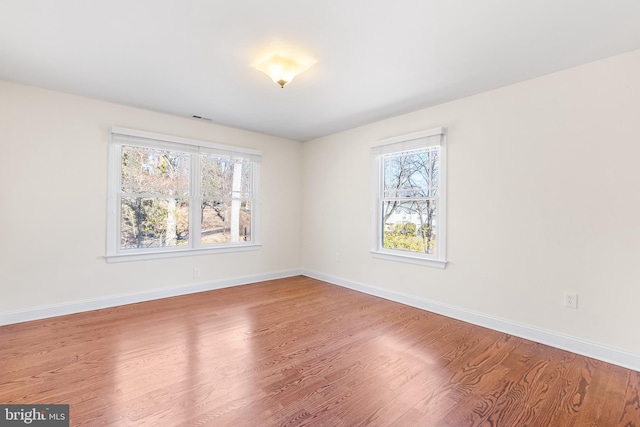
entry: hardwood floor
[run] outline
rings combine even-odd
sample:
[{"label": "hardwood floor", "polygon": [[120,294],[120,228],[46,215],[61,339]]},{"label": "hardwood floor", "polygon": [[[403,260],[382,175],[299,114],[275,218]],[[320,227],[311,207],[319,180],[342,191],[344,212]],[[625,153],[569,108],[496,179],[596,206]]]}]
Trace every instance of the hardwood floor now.
[{"label": "hardwood floor", "polygon": [[304,277],[296,277],[215,291],[0,327],[0,403],[70,403],[71,426],[359,426],[604,426],[640,427],[640,373]]}]

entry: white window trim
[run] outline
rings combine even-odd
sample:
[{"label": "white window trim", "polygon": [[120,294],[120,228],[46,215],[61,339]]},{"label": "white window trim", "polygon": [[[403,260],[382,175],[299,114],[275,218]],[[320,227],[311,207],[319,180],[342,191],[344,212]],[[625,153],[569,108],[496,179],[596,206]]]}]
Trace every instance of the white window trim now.
[{"label": "white window trim", "polygon": [[[106,259],[108,263],[159,259],[210,254],[258,250],[261,246],[260,226],[261,222],[260,164],[262,152],[257,150],[173,136],[164,135],[119,127],[111,127],[109,133],[107,237]],[[121,186],[121,145],[113,142],[113,134],[144,138],[156,141],[161,141],[161,144],[149,144],[150,147],[161,147],[164,143],[169,148],[184,151],[235,155],[240,154],[256,160],[252,173],[252,189],[254,196],[254,204],[252,204],[252,241],[248,243],[229,243],[212,246],[200,246],[200,242],[191,242],[192,247],[172,247],[150,248],[134,252],[120,250],[120,222],[118,204],[118,196]],[[190,217],[190,226],[199,226],[199,222]],[[190,167],[193,174],[197,164]],[[190,210],[190,216],[195,211]],[[193,188],[191,196],[193,199]],[[171,144],[180,144],[176,146]]]},{"label": "white window trim", "polygon": [[[371,146],[371,181],[372,185],[371,210],[371,248],[370,252],[374,258],[415,264],[444,269],[447,263],[446,254],[446,172],[447,157],[446,130],[440,127],[432,129],[394,137],[374,142]],[[387,153],[426,147],[435,145],[428,142],[430,137],[439,136],[440,148],[438,218],[438,234],[436,255],[421,254],[414,252],[382,248],[382,228],[380,224],[381,214],[381,192],[383,175],[382,166],[382,156]]]}]

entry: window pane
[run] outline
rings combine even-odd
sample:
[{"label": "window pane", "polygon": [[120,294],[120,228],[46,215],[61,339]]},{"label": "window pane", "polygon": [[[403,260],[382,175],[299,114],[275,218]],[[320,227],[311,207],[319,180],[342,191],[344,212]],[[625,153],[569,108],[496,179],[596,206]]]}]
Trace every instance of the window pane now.
[{"label": "window pane", "polygon": [[251,230],[252,230],[251,217],[252,219],[251,210],[251,201],[238,201],[239,205],[238,229],[239,241],[249,242],[252,241]]},{"label": "window pane", "polygon": [[122,191],[126,193],[170,195],[185,196],[189,194],[189,169],[190,157],[188,153],[138,147],[122,146]]},{"label": "window pane", "polygon": [[423,149],[397,153],[388,154],[383,157],[384,191],[382,196],[386,198],[397,197],[437,197],[438,189],[439,157],[439,147],[436,146]]},{"label": "window pane", "polygon": [[435,228],[436,222],[437,208],[435,200],[428,201],[384,201],[382,209],[383,215],[383,247],[389,249],[396,249],[429,254],[435,254],[437,233]]},{"label": "window pane", "polygon": [[220,243],[239,242],[247,242],[251,241],[251,202],[238,200],[226,201],[210,199],[203,201],[201,213],[202,226],[201,235],[201,242],[203,245]]},{"label": "window pane", "polygon": [[225,198],[232,196],[238,198],[251,198],[251,162],[240,159],[235,159],[230,157],[209,155],[201,155],[201,162],[202,184],[202,196],[216,198],[220,197]]},{"label": "window pane", "polygon": [[120,249],[127,249],[184,246],[188,245],[189,233],[188,214],[188,199],[157,198],[123,197],[121,205],[122,214],[121,219],[121,228]]}]

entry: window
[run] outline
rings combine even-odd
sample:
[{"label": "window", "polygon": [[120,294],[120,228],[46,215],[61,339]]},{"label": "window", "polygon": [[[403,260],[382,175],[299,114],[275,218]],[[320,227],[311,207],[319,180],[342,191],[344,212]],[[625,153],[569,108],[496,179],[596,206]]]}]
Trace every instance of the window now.
[{"label": "window", "polygon": [[107,260],[118,261],[254,249],[258,247],[259,204],[258,191],[259,168],[261,155],[259,151],[120,128],[112,128],[109,158],[109,198]]},{"label": "window", "polygon": [[444,268],[446,263],[446,235],[445,170],[446,153],[444,128],[438,128],[411,134],[376,142],[372,145],[373,197],[372,253],[377,257],[409,262]]}]

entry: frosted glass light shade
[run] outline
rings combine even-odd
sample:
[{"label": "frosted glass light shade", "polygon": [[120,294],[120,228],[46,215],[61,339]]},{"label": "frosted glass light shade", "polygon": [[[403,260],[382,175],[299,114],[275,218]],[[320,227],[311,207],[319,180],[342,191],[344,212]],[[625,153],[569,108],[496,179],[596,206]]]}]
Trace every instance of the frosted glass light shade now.
[{"label": "frosted glass light shade", "polygon": [[263,62],[255,66],[255,68],[267,74],[272,80],[283,88],[286,84],[292,81],[295,76],[308,68],[292,59],[277,55],[273,55]]}]

